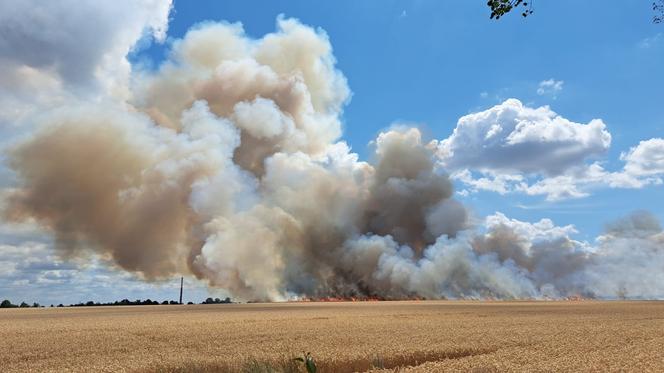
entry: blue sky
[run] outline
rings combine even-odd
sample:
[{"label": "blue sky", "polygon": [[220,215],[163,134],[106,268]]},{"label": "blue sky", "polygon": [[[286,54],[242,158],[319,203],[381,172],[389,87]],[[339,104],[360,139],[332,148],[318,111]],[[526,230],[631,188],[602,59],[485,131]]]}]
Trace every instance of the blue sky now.
[{"label": "blue sky", "polygon": [[[663,93],[664,26],[653,24],[650,2],[584,1],[563,0],[534,2],[534,14],[524,19],[517,13],[492,21],[485,1],[394,0],[186,1],[176,0],[169,13],[169,1],[83,3],[84,9],[74,13],[67,4],[26,3],[0,12],[0,23],[7,23],[7,31],[0,30],[0,132],[5,146],[30,133],[43,114],[57,108],[75,106],[80,103],[114,101],[116,92],[131,91],[130,79],[147,79],[174,55],[173,48],[191,29],[205,22],[241,23],[246,35],[255,41],[275,31],[279,17],[293,18],[328,35],[338,71],[346,77],[351,95],[339,117],[344,131],[339,140],[345,141],[361,159],[371,161],[377,135],[399,125],[418,126],[426,142],[433,141],[440,172],[449,172],[457,192],[454,197],[468,207],[477,222],[501,212],[506,222],[537,238],[562,235],[573,247],[594,246],[607,224],[634,211],[645,209],[664,222],[664,116]],[[66,259],[54,253],[54,233],[34,226],[35,220],[22,225],[0,224],[0,297],[47,303],[144,298],[174,298],[173,280],[153,284],[115,268],[108,257]],[[208,295],[226,297],[226,290],[210,290],[189,275],[185,300],[198,301]],[[0,198],[14,192],[18,178],[8,165],[0,166]],[[510,142],[521,122],[533,124],[515,145]],[[535,223],[550,218],[557,228]],[[659,230],[646,245],[658,245]],[[664,296],[655,280],[656,291],[642,293]],[[39,32],[57,27],[61,33]]]},{"label": "blue sky", "polygon": [[[664,134],[664,106],[661,99],[664,76],[661,72],[661,62],[664,56],[664,28],[651,22],[652,12],[648,3],[589,1],[580,2],[568,0],[536,2],[533,16],[524,19],[515,13],[496,22],[488,19],[488,9],[483,1],[295,1],[176,1],[168,32],[169,38],[181,38],[191,26],[203,21],[241,22],[248,35],[257,38],[274,30],[275,19],[279,14],[297,18],[305,24],[323,29],[329,36],[339,68],[347,78],[353,95],[343,114],[344,138],[362,158],[368,155],[368,144],[380,132],[396,122],[414,123],[424,130],[428,137],[440,139],[449,136],[461,115],[486,109],[508,98],[516,98],[532,107],[546,105],[566,119],[584,124],[595,118],[603,120],[612,136],[611,146],[603,160],[608,169],[621,168],[620,153],[644,140]],[[606,223],[633,210],[646,209],[664,218],[664,211],[652,202],[664,199],[664,188],[655,186],[638,189],[618,189],[598,188],[585,198],[547,202],[541,196],[505,195],[481,191],[462,199],[481,217],[501,210],[511,217],[527,221],[550,218],[560,225],[575,224],[583,239],[591,240],[602,231]],[[133,56],[136,60],[146,59],[156,66],[169,51],[167,43],[153,45]],[[549,79],[564,82],[562,90],[554,95],[537,95],[538,83]]]}]

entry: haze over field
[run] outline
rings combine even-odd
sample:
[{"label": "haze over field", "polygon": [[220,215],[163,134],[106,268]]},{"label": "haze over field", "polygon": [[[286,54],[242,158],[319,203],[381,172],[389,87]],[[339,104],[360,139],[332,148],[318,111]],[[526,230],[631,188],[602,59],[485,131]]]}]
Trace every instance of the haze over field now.
[{"label": "haze over field", "polygon": [[[150,282],[187,274],[240,299],[275,301],[305,298],[350,297],[390,299],[421,298],[558,298],[574,296],[664,298],[664,231],[656,215],[642,209],[606,225],[605,231],[593,240],[576,239],[577,228],[544,218],[527,223],[498,212],[478,217],[462,200],[477,191],[532,194],[550,202],[585,197],[596,188],[661,188],[664,171],[664,139],[653,137],[633,145],[620,154],[621,166],[608,168],[602,160],[614,139],[602,118],[576,123],[551,109],[511,97],[460,118],[448,137],[435,139],[416,125],[395,122],[378,133],[363,160],[344,140],[344,131],[362,123],[344,123],[344,109],[351,103],[351,85],[338,67],[332,42],[324,30],[287,16],[278,16],[275,31],[257,37],[248,35],[241,24],[212,20],[191,26],[182,37],[169,39],[167,58],[154,67],[129,62],[127,55],[149,42],[163,42],[167,37],[169,15],[176,17],[170,1],[76,4],[78,12],[68,12],[72,4],[26,1],[16,4],[0,3],[0,90],[0,123],[8,137],[4,147],[3,202],[5,241],[0,249],[8,273],[18,272],[17,264],[36,250],[34,242],[16,233],[19,226],[53,238],[42,245],[54,247],[55,272],[68,264],[102,263],[104,267],[133,273]],[[536,93],[556,95],[563,88],[562,82],[542,81]],[[84,32],[92,23],[97,33]],[[42,33],[57,27],[60,33]]]}]

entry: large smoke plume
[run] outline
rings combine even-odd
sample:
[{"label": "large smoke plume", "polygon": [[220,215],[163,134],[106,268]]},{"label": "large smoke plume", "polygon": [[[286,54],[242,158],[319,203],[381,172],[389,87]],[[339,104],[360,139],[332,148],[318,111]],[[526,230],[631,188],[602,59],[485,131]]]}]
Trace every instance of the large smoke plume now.
[{"label": "large smoke plume", "polygon": [[[396,298],[487,297],[510,298],[581,295],[614,296],[618,290],[633,296],[655,297],[664,295],[664,234],[656,221],[644,212],[610,226],[595,248],[569,238],[574,227],[557,227],[547,219],[531,225],[498,214],[487,217],[484,223],[476,224],[464,206],[453,198],[452,184],[436,159],[436,142],[427,143],[418,129],[396,126],[377,136],[369,162],[362,162],[340,138],[342,110],[350,95],[346,80],[337,68],[327,36],[292,19],[278,18],[278,30],[257,40],[247,37],[238,24],[210,23],[199,25],[173,44],[170,57],[156,72],[133,71],[127,100],[74,101],[34,118],[35,130],[9,150],[9,163],[20,183],[9,198],[6,216],[15,221],[35,219],[55,234],[58,252],[65,257],[84,256],[92,252],[150,280],[190,273],[243,299],[278,300],[301,297],[361,297]],[[646,263],[659,277],[644,281],[628,271]]]}]

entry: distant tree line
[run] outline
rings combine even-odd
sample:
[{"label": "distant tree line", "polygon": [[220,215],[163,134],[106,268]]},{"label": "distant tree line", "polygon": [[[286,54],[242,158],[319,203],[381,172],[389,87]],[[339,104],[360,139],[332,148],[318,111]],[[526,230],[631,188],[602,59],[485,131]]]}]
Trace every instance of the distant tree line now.
[{"label": "distant tree line", "polygon": [[22,301],[19,305],[13,304],[8,300],[3,300],[0,304],[0,308],[27,308],[31,307],[36,308],[42,307],[39,303],[35,303],[34,302],[32,306]]},{"label": "distant tree line", "polygon": [[[139,299],[132,301],[127,299],[123,299],[119,301],[105,303],[89,301],[84,303],[71,304],[70,307],[81,307],[104,306],[123,306],[154,305],[176,305],[180,303],[173,300],[165,300],[162,302],[154,301],[150,299],[143,300]],[[58,305],[59,308],[63,305]]]},{"label": "distant tree line", "polygon": [[204,302],[203,300],[202,304],[225,304],[232,303],[231,299],[228,297],[224,298],[226,299],[214,298],[207,298]]},{"label": "distant tree line", "polygon": [[[104,303],[90,301],[83,303],[71,304],[67,306],[58,303],[57,307],[83,307],[106,306],[127,306],[150,305],[176,305],[181,303],[173,300],[165,300],[160,302],[149,299],[144,300],[138,299],[134,301],[131,301],[127,299],[123,299],[119,301]],[[43,307],[39,303],[35,303],[31,306],[23,301],[18,305],[14,304],[8,300],[3,300],[0,304],[0,308],[20,308],[35,307],[33,308]],[[216,298],[208,298],[200,304],[229,304],[234,302],[228,297],[224,299]],[[191,305],[195,303],[189,301],[187,304]],[[49,307],[56,307],[52,303]]]}]

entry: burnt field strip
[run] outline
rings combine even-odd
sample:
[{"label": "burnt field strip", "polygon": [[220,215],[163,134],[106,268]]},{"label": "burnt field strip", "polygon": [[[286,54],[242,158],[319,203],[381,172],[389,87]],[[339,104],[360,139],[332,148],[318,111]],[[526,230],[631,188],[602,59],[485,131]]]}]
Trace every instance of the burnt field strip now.
[{"label": "burnt field strip", "polygon": [[534,370],[576,371],[581,370],[605,370],[651,371],[664,369],[661,347],[664,343],[664,302],[512,302],[413,301],[407,302],[301,303],[174,306],[113,307],[54,309],[22,309],[0,310],[0,365],[4,371],[71,371],[206,372],[241,371],[252,363],[283,367],[294,357],[310,351],[322,372],[349,372],[373,369],[427,371],[473,370],[477,371]]}]

